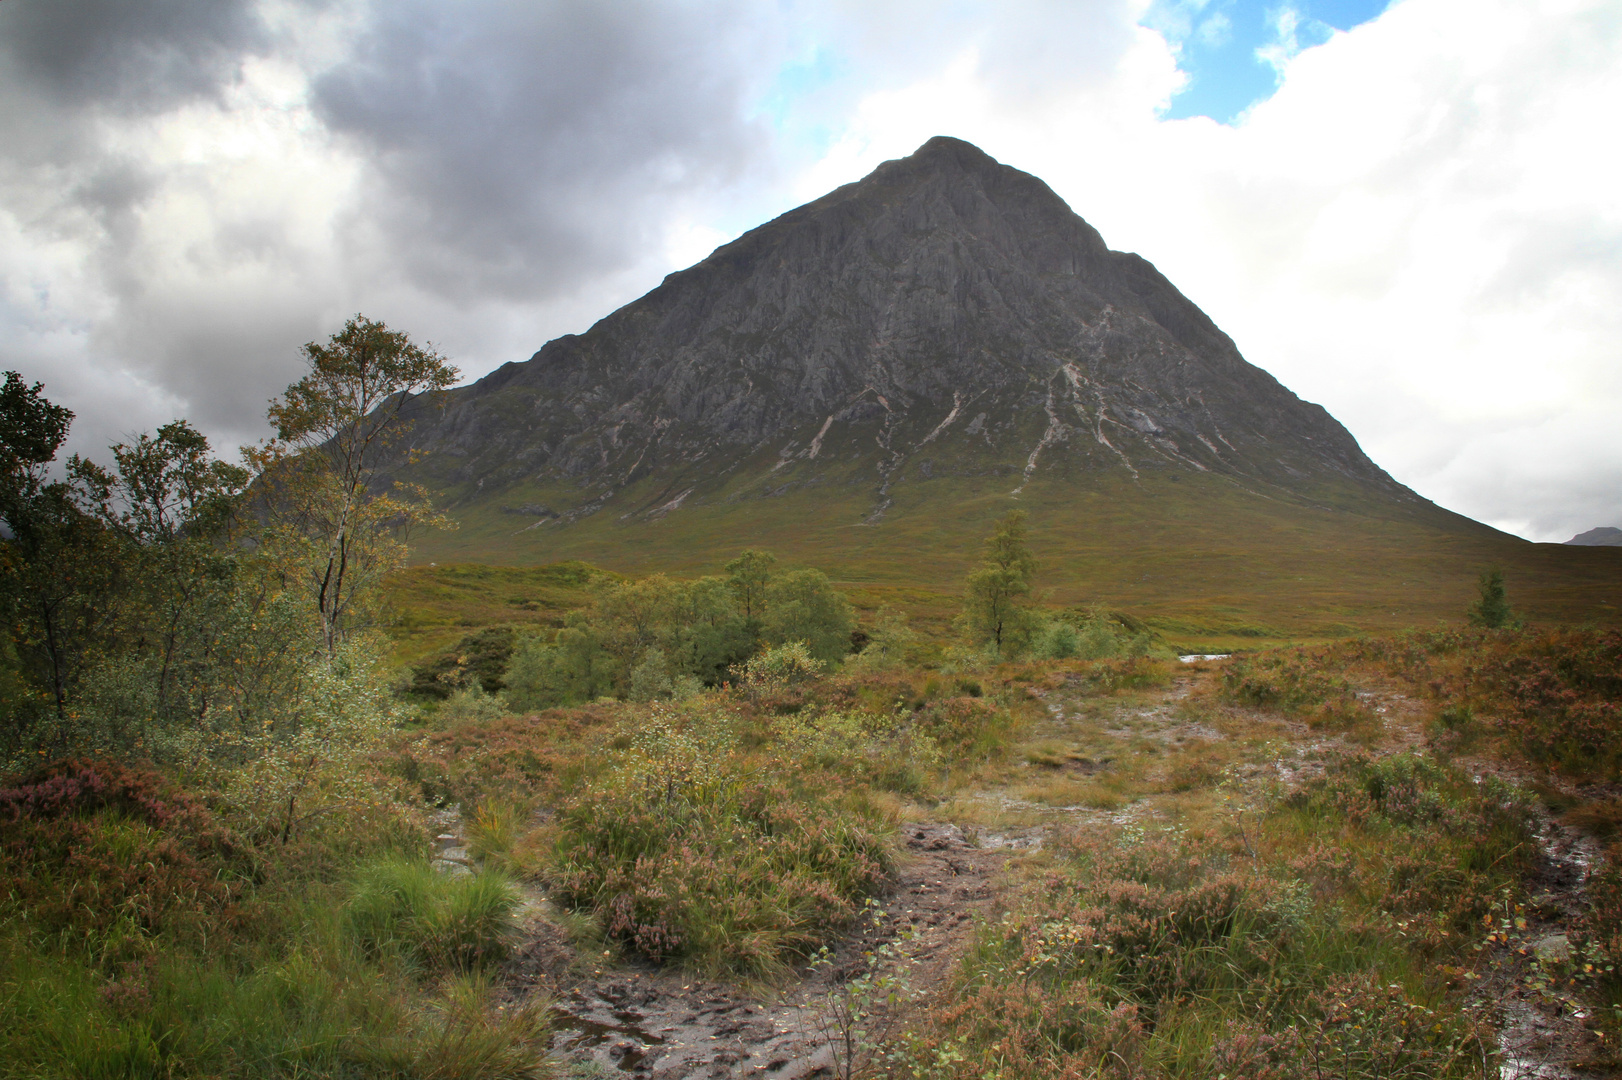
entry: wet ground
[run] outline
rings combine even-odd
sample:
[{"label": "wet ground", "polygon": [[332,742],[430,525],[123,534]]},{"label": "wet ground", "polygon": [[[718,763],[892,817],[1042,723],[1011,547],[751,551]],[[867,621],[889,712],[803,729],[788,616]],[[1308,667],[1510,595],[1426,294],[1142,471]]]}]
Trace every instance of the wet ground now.
[{"label": "wet ground", "polygon": [[877,971],[901,974],[913,988],[926,989],[943,979],[967,942],[976,918],[987,914],[997,894],[993,881],[1011,854],[1031,845],[1028,834],[972,840],[954,825],[910,823],[901,830],[903,850],[893,890],[875,914],[833,954],[830,963],[805,969],[786,987],[763,989],[726,984],[647,966],[590,969],[590,957],[582,956],[540,917],[532,921],[530,935],[507,972],[515,996],[544,992],[554,999],[553,1052],[582,1075],[619,1075],[660,1080],[745,1077],[797,1078],[844,1075],[844,1055],[832,1006],[850,980],[870,970],[863,956],[889,944],[895,956],[877,960]]}]

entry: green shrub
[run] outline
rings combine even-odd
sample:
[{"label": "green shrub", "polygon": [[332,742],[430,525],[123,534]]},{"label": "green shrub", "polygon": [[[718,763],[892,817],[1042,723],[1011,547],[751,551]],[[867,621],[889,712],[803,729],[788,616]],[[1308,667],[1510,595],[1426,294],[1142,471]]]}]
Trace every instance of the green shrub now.
[{"label": "green shrub", "polygon": [[821,673],[822,667],[804,641],[791,641],[781,645],[763,650],[735,669],[738,686],[753,699],[776,695],[814,679]]},{"label": "green shrub", "polygon": [[499,719],[508,712],[501,698],[487,692],[476,682],[464,688],[450,693],[438,710],[436,718],[440,724],[447,726],[488,723]]},{"label": "green shrub", "polygon": [[[936,699],[916,713],[916,723],[920,731],[937,744],[947,759],[955,762],[982,761],[999,758],[1004,754],[1016,730],[1017,722],[1008,709],[976,695]],[[977,691],[978,684],[961,679]]]},{"label": "green shrub", "polygon": [[851,673],[876,673],[895,670],[907,665],[918,648],[920,638],[908,625],[904,614],[889,608],[881,608],[875,617],[873,625],[867,629],[865,643],[859,652],[845,661],[844,670]]},{"label": "green shrub", "polygon": [[822,665],[833,664],[850,652],[854,617],[850,604],[821,571],[804,569],[773,575],[771,555],[753,550],[728,563],[729,577],[705,577],[683,582],[658,573],[639,580],[599,583],[592,607],[568,616],[569,625],[550,640],[531,638],[518,643],[504,678],[512,704],[519,709],[538,709],[594,700],[608,694],[641,702],[677,695],[690,697],[696,685],[716,686],[763,645],[782,646],[798,641]]},{"label": "green shrub", "polygon": [[1066,622],[1054,621],[1039,632],[1033,645],[1032,653],[1036,659],[1071,659],[1080,655],[1083,647],[1082,637],[1077,628]]},{"label": "green shrub", "polygon": [[1467,615],[1472,624],[1495,630],[1501,629],[1514,630],[1520,628],[1521,622],[1516,616],[1507,599],[1502,569],[1494,568],[1482,572],[1478,582],[1478,601],[1469,608]]},{"label": "green shrub", "polygon": [[679,960],[707,970],[774,976],[793,960],[807,957],[851,919],[888,870],[887,844],[868,823],[835,804],[829,796],[792,787],[764,768],[761,760],[743,758],[727,718],[655,706],[616,758],[614,769],[565,800],[551,829],[541,868],[559,900],[593,914],[606,935],[655,961]]},{"label": "green shrub", "polygon": [[614,658],[606,653],[588,629],[568,627],[551,634],[549,640],[541,636],[527,636],[515,646],[511,662],[503,677],[510,706],[518,711],[533,711],[593,700],[613,690],[619,666]]},{"label": "green shrub", "polygon": [[763,625],[763,637],[770,644],[779,646],[793,642],[803,642],[811,656],[825,665],[836,662],[849,653],[855,620],[851,606],[845,596],[833,588],[826,574],[814,569],[802,569],[785,574],[771,582],[767,589],[767,610]]},{"label": "green shrub", "polygon": [[373,954],[400,954],[427,972],[469,971],[506,956],[520,899],[513,885],[502,875],[492,871],[456,876],[442,874],[422,860],[394,854],[371,862],[358,871],[346,909],[346,926],[357,942]]},{"label": "green shrub", "polygon": [[510,663],[516,641],[516,633],[513,627],[498,626],[486,628],[465,637],[454,648],[412,668],[410,689],[414,693],[442,699],[461,689],[474,685],[490,695],[504,690],[503,673]]},{"label": "green shrub", "polygon": [[627,698],[634,702],[643,702],[672,697],[673,685],[667,660],[662,650],[652,647],[645,651],[631,672]]},{"label": "green shrub", "polygon": [[800,714],[776,718],[770,727],[774,751],[809,774],[826,773],[839,784],[864,783],[877,789],[911,795],[921,793],[945,763],[939,747],[911,715],[904,712],[871,713],[834,710],[808,710]]},{"label": "green shrub", "polygon": [[1036,659],[1075,659],[1094,660],[1162,655],[1169,651],[1157,641],[1152,631],[1128,617],[1095,606],[1084,609],[1075,609],[1047,619],[1033,636],[1031,654]]}]

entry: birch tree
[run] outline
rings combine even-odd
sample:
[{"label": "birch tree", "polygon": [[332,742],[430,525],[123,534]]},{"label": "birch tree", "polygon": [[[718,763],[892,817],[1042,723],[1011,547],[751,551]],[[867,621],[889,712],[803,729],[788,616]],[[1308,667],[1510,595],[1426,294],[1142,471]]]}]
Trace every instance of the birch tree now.
[{"label": "birch tree", "polygon": [[404,563],[406,536],[414,526],[448,524],[433,508],[419,485],[383,482],[382,468],[399,460],[398,443],[410,427],[402,412],[415,396],[441,392],[457,381],[458,371],[431,347],[416,346],[407,335],[357,314],[324,344],[310,342],[303,349],[310,371],[270,405],[268,413],[277,437],[248,454],[264,480],[263,496],[274,534],[295,551],[293,574],[301,575],[318,610],[326,652],[332,657],[380,577]]},{"label": "birch tree", "polygon": [[1002,656],[1016,655],[1028,645],[1036,623],[1029,596],[1037,562],[1027,546],[1025,511],[1013,510],[1003,518],[986,542],[985,556],[980,566],[968,575],[960,624],[977,644],[989,644]]}]

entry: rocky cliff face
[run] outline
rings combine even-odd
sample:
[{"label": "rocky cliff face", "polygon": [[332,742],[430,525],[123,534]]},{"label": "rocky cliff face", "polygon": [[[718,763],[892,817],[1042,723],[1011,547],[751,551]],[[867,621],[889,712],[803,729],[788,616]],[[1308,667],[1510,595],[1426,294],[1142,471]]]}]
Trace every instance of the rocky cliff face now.
[{"label": "rocky cliff face", "polygon": [[615,498],[617,514],[659,516],[710,501],[744,499],[827,482],[864,487],[863,521],[880,523],[903,486],[958,475],[1006,474],[1010,493],[1041,476],[1178,471],[1228,478],[1240,486],[1302,491],[1317,482],[1349,483],[1383,500],[1420,501],[1371,462],[1340,423],[1243,359],[1227,336],[1140,256],[1115,252],[1045,184],[954,138],[933,138],[915,153],[746,234],[579,335],[567,336],[451,395],[444,410],[418,410],[414,440],[435,480],[465,499],[538,491],[546,500],[518,506],[539,520],[564,523],[592,514]]}]

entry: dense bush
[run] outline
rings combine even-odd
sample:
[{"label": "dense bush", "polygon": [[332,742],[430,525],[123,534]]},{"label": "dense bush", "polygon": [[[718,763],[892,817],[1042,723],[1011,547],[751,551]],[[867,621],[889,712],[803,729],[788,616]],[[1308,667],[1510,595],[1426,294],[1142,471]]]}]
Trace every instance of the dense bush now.
[{"label": "dense bush", "polygon": [[1622,648],[1622,631],[1547,632],[1522,642],[1496,665],[1483,664],[1477,676],[1488,688],[1485,705],[1498,707],[1497,726],[1516,739],[1533,758],[1577,768],[1600,768],[1615,774],[1622,768]]},{"label": "dense bush", "polygon": [[[1412,936],[1435,947],[1450,933],[1468,932],[1492,907],[1500,891],[1536,864],[1536,822],[1528,797],[1490,775],[1478,782],[1455,767],[1412,753],[1377,759],[1355,756],[1331,764],[1324,777],[1291,796],[1280,810],[1279,823],[1316,839],[1315,845],[1295,861],[1296,870],[1323,892],[1354,889],[1361,898],[1383,910],[1414,917]],[[1359,851],[1378,856],[1362,862],[1349,858]]]},{"label": "dense bush", "polygon": [[411,692],[428,697],[442,699],[457,691],[477,685],[485,693],[494,694],[504,689],[503,675],[511,661],[517,633],[511,626],[488,627],[466,636],[453,649],[411,668]]},{"label": "dense bush", "polygon": [[1302,686],[1316,678],[1307,695],[1332,693],[1336,680],[1320,673],[1364,666],[1400,679],[1438,704],[1438,720],[1457,735],[1481,728],[1501,735],[1514,750],[1534,760],[1579,774],[1622,775],[1622,719],[1617,710],[1622,697],[1622,631],[1589,629],[1490,630],[1447,627],[1379,638],[1358,638],[1317,650],[1294,650],[1230,667],[1224,683],[1240,701],[1286,685],[1285,670],[1301,673]]},{"label": "dense bush", "polygon": [[1322,655],[1296,649],[1231,661],[1222,670],[1222,688],[1225,695],[1238,703],[1295,714],[1306,714],[1332,700],[1353,697],[1353,692],[1344,678],[1330,674]]},{"label": "dense bush", "polygon": [[950,759],[962,761],[980,761],[1000,757],[1006,749],[1017,723],[1007,708],[981,697],[965,695],[941,698],[931,701],[916,713],[915,721],[920,732],[934,741]]},{"label": "dense bush", "polygon": [[1347,758],[1282,803],[1262,804],[1246,835],[1231,844],[1174,829],[1075,830],[1056,839],[1049,866],[1014,911],[983,926],[952,988],[892,1053],[903,1069],[934,1076],[1115,1077],[1342,1077],[1360,1080],[1479,1076],[1487,1051],[1477,1025],[1436,977],[1437,960],[1467,951],[1486,910],[1535,862],[1534,819],[1515,790],[1412,754],[1383,759]]},{"label": "dense bush", "polygon": [[1144,689],[1165,685],[1171,678],[1171,666],[1166,661],[1144,656],[1135,656],[1121,659],[1108,659],[1082,665],[1066,677],[1068,681],[1091,693],[1114,693]]},{"label": "dense bush", "polygon": [[9,918],[23,919],[34,933],[102,967],[140,957],[159,934],[195,942],[223,933],[249,915],[241,901],[256,872],[250,852],[201,805],[150,771],[104,762],[70,761],[47,766],[0,790],[0,877],[9,883],[0,905]]},{"label": "dense bush", "polygon": [[605,934],[653,960],[681,960],[705,969],[760,975],[779,973],[792,960],[807,957],[858,912],[862,899],[878,886],[889,866],[886,844],[872,825],[824,796],[794,788],[770,772],[770,762],[743,757],[726,717],[659,706],[630,735],[610,770],[564,801],[550,830],[540,869],[561,900],[594,914]]},{"label": "dense bush", "polygon": [[600,583],[593,606],[570,616],[568,626],[552,634],[527,637],[517,644],[504,678],[512,705],[519,709],[539,709],[584,702],[608,695],[645,701],[718,685],[762,647],[779,647],[799,641],[820,665],[835,663],[850,651],[854,619],[849,603],[820,571],[805,569],[774,575],[769,554],[748,551],[728,565],[730,576],[681,581],[659,574],[633,581]]},{"label": "dense bush", "polygon": [[1049,617],[1033,635],[1031,653],[1034,658],[1057,660],[1072,659],[1095,660],[1122,657],[1169,655],[1169,650],[1159,642],[1153,631],[1129,617],[1095,606],[1082,609],[1074,609]]},{"label": "dense bush", "polygon": [[623,706],[599,704],[568,709],[551,709],[527,716],[506,716],[494,720],[461,724],[421,736],[401,740],[384,762],[387,771],[416,787],[430,804],[475,805],[487,796],[533,798],[551,804],[561,797],[582,774],[582,744],[597,730],[617,722]]}]

